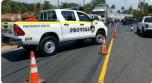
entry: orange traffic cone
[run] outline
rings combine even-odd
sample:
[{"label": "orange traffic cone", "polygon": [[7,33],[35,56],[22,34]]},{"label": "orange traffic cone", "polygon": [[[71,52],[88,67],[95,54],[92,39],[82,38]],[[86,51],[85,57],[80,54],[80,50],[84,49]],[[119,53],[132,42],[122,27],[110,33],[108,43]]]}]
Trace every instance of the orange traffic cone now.
[{"label": "orange traffic cone", "polygon": [[112,36],[113,38],[117,38],[117,34],[118,35],[116,31],[114,31],[113,33],[112,31]]},{"label": "orange traffic cone", "polygon": [[117,29],[117,25],[116,23],[115,29],[112,33],[112,37],[115,38],[117,38],[117,34],[118,36],[116,29]]},{"label": "orange traffic cone", "polygon": [[41,80],[39,75],[37,66],[35,58],[34,51],[31,51],[30,53],[31,65],[30,72],[30,76],[28,82],[29,83],[43,83],[43,81]]},{"label": "orange traffic cone", "polygon": [[101,49],[99,53],[102,54],[106,55],[107,54],[107,50],[105,37],[103,37],[102,41],[102,45]]}]

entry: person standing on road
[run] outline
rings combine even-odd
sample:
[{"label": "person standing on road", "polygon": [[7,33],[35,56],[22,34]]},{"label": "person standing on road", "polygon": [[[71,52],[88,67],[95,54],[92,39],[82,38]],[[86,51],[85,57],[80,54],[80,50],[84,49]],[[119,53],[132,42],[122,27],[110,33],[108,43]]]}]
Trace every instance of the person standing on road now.
[{"label": "person standing on road", "polygon": [[131,30],[132,31],[133,31],[134,25],[132,23]]}]

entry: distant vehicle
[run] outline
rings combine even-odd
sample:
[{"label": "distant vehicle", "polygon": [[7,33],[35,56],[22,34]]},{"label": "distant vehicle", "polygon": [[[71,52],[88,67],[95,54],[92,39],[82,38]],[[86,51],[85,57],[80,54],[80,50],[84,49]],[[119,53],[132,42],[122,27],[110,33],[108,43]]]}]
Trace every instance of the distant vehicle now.
[{"label": "distant vehicle", "polygon": [[92,14],[88,15],[94,20],[98,20],[99,21],[104,22],[104,21],[101,17],[100,15]]},{"label": "distant vehicle", "polygon": [[104,23],[107,23],[107,19],[108,19],[110,13],[110,9],[108,5],[106,4],[99,4],[92,10],[92,14],[94,14],[100,16],[100,17]]},{"label": "distant vehicle", "polygon": [[40,21],[34,22],[8,22],[2,23],[3,34],[4,36],[9,38],[10,40],[10,44],[15,44],[23,46],[23,48],[28,49],[35,47],[36,48],[44,55],[51,55],[55,53],[56,53],[58,47],[61,42],[65,41],[74,40],[87,39],[89,38],[94,40],[97,44],[101,44],[102,42],[102,38],[107,36],[107,28],[103,23],[103,22],[98,21],[94,21],[87,15],[83,12],[74,10],[62,9],[56,9],[54,10],[47,10],[41,11],[40,17]]},{"label": "distant vehicle", "polygon": [[152,16],[146,16],[144,17],[143,17],[142,21],[137,24],[137,33],[140,33],[144,35],[144,34],[148,32],[152,32]]},{"label": "distant vehicle", "polygon": [[134,17],[126,17],[122,20],[124,26],[125,25],[131,25],[137,23],[139,21]]}]

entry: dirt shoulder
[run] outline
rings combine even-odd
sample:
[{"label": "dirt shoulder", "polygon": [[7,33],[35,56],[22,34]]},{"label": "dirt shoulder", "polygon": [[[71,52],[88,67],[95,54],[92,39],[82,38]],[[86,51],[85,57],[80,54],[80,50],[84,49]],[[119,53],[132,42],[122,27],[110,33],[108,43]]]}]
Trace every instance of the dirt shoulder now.
[{"label": "dirt shoulder", "polygon": [[10,51],[17,48],[19,46],[17,45],[12,45],[14,46],[7,45],[3,45],[1,46],[1,50],[2,54],[4,52]]}]

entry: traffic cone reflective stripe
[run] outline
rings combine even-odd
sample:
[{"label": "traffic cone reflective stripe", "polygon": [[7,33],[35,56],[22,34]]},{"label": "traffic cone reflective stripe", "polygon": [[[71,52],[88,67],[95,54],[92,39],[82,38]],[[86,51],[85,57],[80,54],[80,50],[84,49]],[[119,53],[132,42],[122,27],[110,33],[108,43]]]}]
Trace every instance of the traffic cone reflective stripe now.
[{"label": "traffic cone reflective stripe", "polygon": [[30,65],[32,66],[31,70],[31,74],[32,73],[38,72],[37,65],[36,64],[32,64],[34,65]]},{"label": "traffic cone reflective stripe", "polygon": [[36,62],[35,57],[31,57],[31,64],[36,64]]},{"label": "traffic cone reflective stripe", "polygon": [[105,38],[103,38],[103,42],[102,49],[102,54],[106,54],[105,55],[107,54],[106,42]]}]

